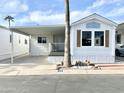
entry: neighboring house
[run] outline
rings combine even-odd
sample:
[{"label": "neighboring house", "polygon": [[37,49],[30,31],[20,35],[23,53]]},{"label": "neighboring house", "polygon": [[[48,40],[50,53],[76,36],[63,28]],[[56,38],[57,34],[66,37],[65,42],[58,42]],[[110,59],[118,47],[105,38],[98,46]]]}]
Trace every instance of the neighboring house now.
[{"label": "neighboring house", "polygon": [[[13,42],[14,52],[13,50],[14,54],[14,57],[20,56],[26,54],[30,53],[29,52],[29,36],[26,35],[18,32],[13,32],[13,40],[14,44]],[[2,26],[0,26],[0,60],[2,60],[10,58],[11,54],[11,33],[9,29]]]},{"label": "neighboring house", "polygon": [[116,37],[116,47],[118,47],[124,45],[124,23],[120,23],[122,24],[119,24],[116,30],[117,30],[116,34],[117,32]]},{"label": "neighboring house", "polygon": [[[82,19],[75,22],[71,24],[71,32],[70,36],[71,52],[72,62],[80,60],[83,61],[88,60],[94,63],[113,63],[115,60],[115,37],[117,24],[114,22],[95,13]],[[65,29],[64,25],[52,25],[48,26],[43,26],[25,27],[14,27],[10,29],[13,30],[25,33],[29,35],[30,35],[30,55],[37,56],[41,55],[44,56],[48,56],[48,61],[53,62],[59,62],[63,61],[64,49],[64,45]]]}]

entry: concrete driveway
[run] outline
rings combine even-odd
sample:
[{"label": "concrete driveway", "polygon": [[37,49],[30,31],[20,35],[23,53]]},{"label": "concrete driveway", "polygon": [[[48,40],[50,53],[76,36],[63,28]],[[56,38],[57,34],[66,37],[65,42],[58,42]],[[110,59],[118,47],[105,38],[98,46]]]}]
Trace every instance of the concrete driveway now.
[{"label": "concrete driveway", "polygon": [[[49,61],[47,61],[48,56],[22,56],[24,57],[16,58],[14,59],[14,63],[12,64],[24,65],[28,64],[29,66],[30,64],[34,65],[39,64],[46,65],[50,64],[49,65],[51,64],[47,62]],[[0,61],[0,64],[10,64],[11,63],[9,58],[8,60]]]},{"label": "concrete driveway", "polygon": [[0,79],[0,93],[123,93],[124,91],[124,75],[42,75],[40,76],[1,76]]}]

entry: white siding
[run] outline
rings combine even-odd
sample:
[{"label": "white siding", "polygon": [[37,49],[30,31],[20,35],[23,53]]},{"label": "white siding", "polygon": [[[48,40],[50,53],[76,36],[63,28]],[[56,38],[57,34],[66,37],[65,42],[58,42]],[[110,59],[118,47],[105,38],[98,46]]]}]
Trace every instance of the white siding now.
[{"label": "white siding", "polygon": [[[42,35],[32,35],[31,38],[31,55],[37,56],[40,55],[49,55],[50,51],[49,46],[50,48],[49,44],[53,42],[53,38],[52,34],[42,34],[44,35],[40,34]],[[37,41],[38,36],[42,37],[46,37],[47,39],[47,43],[45,44],[39,44]]]},{"label": "white siding", "polygon": [[[0,28],[0,60],[1,60],[5,59],[10,58],[11,53],[11,49],[10,38],[11,32],[9,30],[2,28]],[[14,32],[13,33],[14,38],[13,36],[14,44],[14,56],[17,56],[22,55],[28,53],[29,53],[29,37],[25,35]],[[25,45],[25,39],[27,39],[27,45]],[[19,45],[19,36],[20,38],[21,43]]]},{"label": "white siding", "polygon": [[0,29],[0,60],[2,60],[10,57],[10,48],[11,50],[10,45],[10,32],[8,30],[1,28]]},{"label": "white siding", "polygon": [[[15,33],[14,31],[13,35],[13,39],[14,49],[14,56],[23,55],[24,54],[28,54],[29,52],[29,36],[23,35],[24,34]],[[27,40],[27,44],[25,44],[25,38]],[[19,40],[20,38],[20,42],[19,44]]]},{"label": "white siding", "polygon": [[[86,23],[79,24],[71,27],[71,54],[73,57],[73,59],[80,60],[85,61],[83,60],[87,60],[85,59],[92,61],[90,62],[99,63],[110,63],[114,62],[114,60],[115,52],[114,54],[115,48],[115,27],[104,23],[100,21],[94,20],[92,20],[101,24],[101,28],[95,29],[90,29],[88,28],[87,30],[86,25],[87,21]],[[77,37],[77,30],[80,29],[82,30],[80,31],[92,31],[93,34],[95,30],[96,31],[103,31],[108,30],[110,31],[109,40],[109,48],[107,48],[103,46],[88,46],[78,47],[76,46],[77,42],[76,44],[77,39],[76,41]],[[93,37],[92,39],[93,43],[94,43]],[[87,22],[93,21],[91,20]],[[94,34],[93,35],[94,37]]]}]

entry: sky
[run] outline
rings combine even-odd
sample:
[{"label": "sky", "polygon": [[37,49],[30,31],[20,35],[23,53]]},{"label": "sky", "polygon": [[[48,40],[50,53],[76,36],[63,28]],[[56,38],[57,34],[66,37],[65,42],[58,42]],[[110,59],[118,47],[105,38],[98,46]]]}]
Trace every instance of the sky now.
[{"label": "sky", "polygon": [[[13,26],[30,26],[45,25],[64,24],[64,12],[65,14],[64,0],[1,0],[0,3],[0,25],[7,26],[8,26],[8,24],[4,19],[6,16],[11,15],[13,18],[14,16],[14,22],[10,25]],[[117,23],[121,23],[124,22],[124,0],[70,0],[70,11],[71,23],[94,13],[100,14],[100,15],[105,17]]]}]

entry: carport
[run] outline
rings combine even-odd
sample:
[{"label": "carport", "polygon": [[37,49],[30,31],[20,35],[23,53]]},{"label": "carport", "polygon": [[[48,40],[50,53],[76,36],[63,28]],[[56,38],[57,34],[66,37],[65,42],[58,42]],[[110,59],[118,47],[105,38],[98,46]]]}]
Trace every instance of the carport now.
[{"label": "carport", "polygon": [[[16,32],[23,33],[29,35],[30,39],[29,40],[29,53],[28,57],[27,55],[23,57],[17,58],[19,57],[15,58],[15,59],[13,63],[18,64],[18,63],[22,64],[24,63],[33,64],[37,63],[35,64],[49,64],[47,59],[50,54],[54,52],[60,52],[62,53],[57,53],[55,54],[59,54],[63,55],[64,51],[63,53],[64,49],[63,51],[64,47],[64,32],[65,30],[64,25],[52,25],[48,26],[36,26],[30,27],[32,26],[26,27],[11,27],[11,30]],[[42,45],[44,44],[39,45],[41,44],[35,44],[37,43],[33,41],[37,39],[35,38],[40,36],[47,37],[48,39],[46,40],[48,40],[46,44],[43,45],[45,46],[40,46]],[[53,49],[52,45],[53,47],[53,45],[59,47],[58,50],[54,49]],[[63,37],[60,39],[54,39],[57,37]],[[9,62],[8,60],[7,64]]]}]

